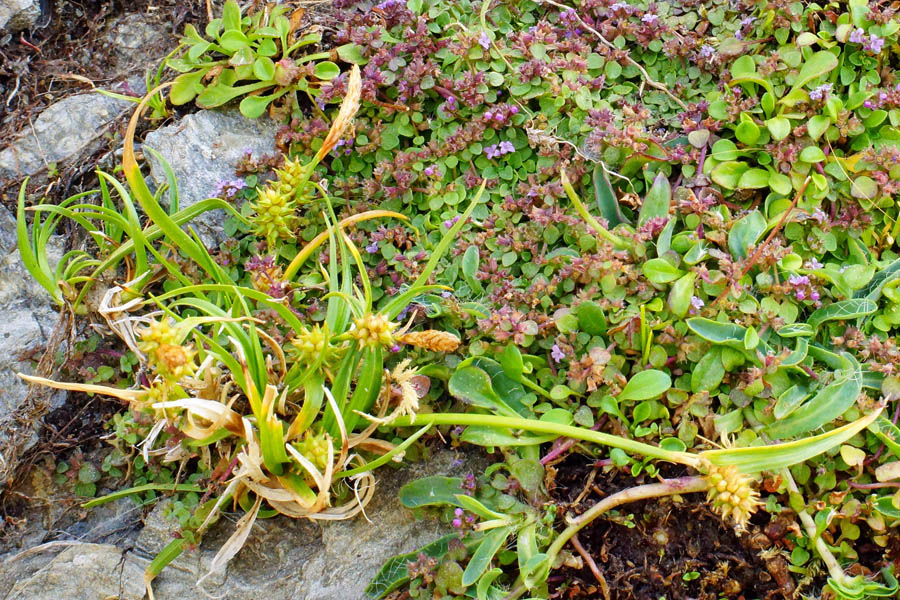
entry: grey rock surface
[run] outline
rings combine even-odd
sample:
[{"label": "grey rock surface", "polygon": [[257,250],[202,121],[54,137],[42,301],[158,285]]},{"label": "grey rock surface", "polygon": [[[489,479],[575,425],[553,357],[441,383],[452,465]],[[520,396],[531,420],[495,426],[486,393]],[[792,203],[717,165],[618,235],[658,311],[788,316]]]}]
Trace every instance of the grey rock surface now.
[{"label": "grey rock surface", "polygon": [[14,578],[15,582],[4,596],[4,600],[104,600],[114,598],[120,600],[139,600],[144,597],[143,569],[135,563],[124,559],[122,550],[112,545],[75,543],[58,545],[63,551],[53,556],[54,547],[47,548],[46,552],[32,552],[32,556],[13,556],[0,566],[0,586]]},{"label": "grey rock surface", "polygon": [[107,27],[106,36],[109,45],[113,50],[115,62],[114,67],[118,75],[139,75],[138,79],[143,83],[144,73],[147,69],[155,71],[159,59],[172,50],[177,40],[158,18],[142,13],[131,13],[111,20]]},{"label": "grey rock surface", "polygon": [[0,0],[0,32],[5,30],[14,33],[32,26],[41,15],[40,0]]},{"label": "grey rock surface", "polygon": [[102,136],[118,118],[134,107],[134,103],[104,96],[98,93],[87,93],[67,97],[44,110],[34,121],[33,126],[26,127],[20,137],[8,147],[0,151],[0,178],[15,179],[33,175],[45,169],[54,162],[58,164],[78,158],[88,151],[96,140]]},{"label": "grey rock surface", "polygon": [[[157,129],[146,136],[144,147],[156,150],[172,169],[177,180],[180,207],[187,207],[212,196],[218,181],[235,179],[235,166],[248,150],[257,158],[263,155],[275,153],[274,136],[278,126],[273,121],[263,118],[254,120],[246,119],[235,109],[223,111],[203,110],[185,117],[178,123]],[[226,239],[223,228],[225,216],[223,211],[213,211],[200,216],[192,224],[206,246],[214,247]],[[164,185],[167,181],[163,165],[148,152],[151,168],[151,175],[156,185]]]},{"label": "grey rock surface", "polygon": [[[448,531],[447,527],[432,520],[419,520],[397,501],[397,493],[402,485],[421,477],[438,474],[460,476],[467,472],[483,470],[489,462],[479,453],[464,454],[464,461],[457,461],[457,454],[448,450],[438,450],[427,460],[398,469],[383,469],[375,473],[378,481],[375,496],[362,515],[350,520],[333,522],[296,520],[281,517],[258,521],[246,545],[230,563],[226,572],[210,576],[204,583],[205,593],[230,600],[362,600],[365,587],[387,559],[397,554],[409,552],[436,539]],[[153,582],[157,600],[170,600],[202,596],[195,584],[198,578],[206,574],[212,558],[234,529],[227,519],[221,519],[197,552],[183,555]],[[138,537],[135,552],[129,554],[127,560],[145,567],[154,554],[172,539],[173,525],[163,517],[164,507],[158,507],[145,522],[145,528]]]},{"label": "grey rock surface", "polygon": [[[4,317],[0,322],[0,468],[0,473],[4,472],[10,449],[7,445],[12,437],[33,443],[39,424],[36,419],[21,419],[22,412],[32,410],[25,405],[29,387],[15,375],[18,371],[30,373],[35,360],[46,344],[57,322],[57,312],[47,291],[37,284],[22,264],[20,254],[16,246],[16,221],[6,208],[0,208],[0,309]],[[52,240],[49,253],[51,262],[57,261],[63,252],[59,238]],[[51,398],[50,407],[59,406],[65,398],[65,394],[53,394]]]}]

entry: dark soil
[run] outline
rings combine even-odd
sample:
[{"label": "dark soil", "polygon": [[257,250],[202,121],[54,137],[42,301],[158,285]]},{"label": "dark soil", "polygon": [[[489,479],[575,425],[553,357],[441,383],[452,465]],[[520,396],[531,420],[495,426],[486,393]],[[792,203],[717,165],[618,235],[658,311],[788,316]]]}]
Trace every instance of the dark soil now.
[{"label": "dark soil", "polygon": [[[712,513],[701,494],[688,494],[680,504],[668,499],[636,502],[599,518],[580,532],[578,538],[585,551],[594,561],[608,588],[606,592],[586,563],[581,569],[563,568],[555,573],[551,589],[560,599],[602,598],[606,600],[714,600],[720,598],[739,600],[793,598],[794,585],[785,560],[774,552],[764,561],[759,552],[772,546],[772,541],[754,524],[740,537],[716,515]],[[654,481],[650,478],[636,480],[627,473],[597,469],[590,484],[591,462],[583,456],[572,456],[559,465],[552,494],[561,507],[559,514],[584,512],[599,499],[631,486]],[[663,477],[677,477],[686,474],[681,467],[665,466],[662,470]],[[577,505],[573,504],[588,484],[590,488]]]}]

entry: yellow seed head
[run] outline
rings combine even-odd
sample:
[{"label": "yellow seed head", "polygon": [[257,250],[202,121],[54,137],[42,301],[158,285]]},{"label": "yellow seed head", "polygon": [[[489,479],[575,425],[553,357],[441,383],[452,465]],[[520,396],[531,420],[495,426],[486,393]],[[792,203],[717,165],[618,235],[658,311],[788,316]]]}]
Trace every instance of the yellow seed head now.
[{"label": "yellow seed head", "polygon": [[253,218],[256,236],[265,237],[272,245],[277,238],[292,239],[299,223],[295,212],[295,204],[292,196],[286,195],[274,187],[258,188],[258,199],[250,205],[256,214]]},{"label": "yellow seed head", "polygon": [[392,333],[397,324],[390,321],[383,315],[379,313],[369,313],[355,320],[354,326],[349,333],[357,340],[360,348],[379,346],[385,347],[390,346],[395,342]]},{"label": "yellow seed head", "polygon": [[707,465],[707,471],[706,478],[710,485],[708,492],[708,498],[714,509],[720,513],[725,520],[731,518],[738,530],[743,530],[748,522],[750,517],[761,504],[758,492],[752,487],[753,479],[749,476],[739,471],[737,467],[733,465],[725,466]]},{"label": "yellow seed head", "polygon": [[278,190],[287,197],[294,197],[300,191],[304,184],[308,180],[310,173],[310,169],[298,159],[286,159],[282,169],[276,170]]},{"label": "yellow seed head", "polygon": [[426,331],[411,332],[399,337],[398,340],[404,343],[414,346],[437,352],[453,352],[457,350],[461,342],[457,336],[448,332],[436,330],[424,330]]},{"label": "yellow seed head", "polygon": [[329,348],[327,331],[317,324],[310,329],[304,327],[298,335],[291,340],[291,346],[290,350],[293,358],[298,362],[307,363],[314,361],[322,354],[328,352]]},{"label": "yellow seed head", "polygon": [[172,325],[169,319],[165,318],[159,321],[154,321],[143,327],[136,328],[136,332],[140,338],[138,345],[139,349],[145,354],[150,365],[166,378],[177,380],[192,374],[195,368],[193,361],[195,353],[190,347],[180,343],[179,332]]}]

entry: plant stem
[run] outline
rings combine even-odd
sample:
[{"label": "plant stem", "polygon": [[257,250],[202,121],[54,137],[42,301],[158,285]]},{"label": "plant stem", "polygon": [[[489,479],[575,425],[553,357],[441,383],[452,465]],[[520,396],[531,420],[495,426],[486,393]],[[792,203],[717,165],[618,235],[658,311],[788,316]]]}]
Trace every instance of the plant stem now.
[{"label": "plant stem", "polygon": [[523,430],[535,433],[554,434],[560,437],[568,437],[616,448],[648,457],[686,465],[695,468],[700,464],[700,458],[687,452],[669,451],[655,446],[621,437],[584,428],[531,419],[480,414],[458,413],[431,413],[399,418],[392,424],[397,427],[422,426],[430,424],[437,425],[482,426]]},{"label": "plant stem", "polygon": [[[845,576],[842,568],[833,554],[824,541],[817,533],[816,523],[806,510],[801,510],[798,515],[803,525],[810,540],[814,541],[816,550],[823,562],[825,563],[831,577],[839,582],[844,580]],[[781,475],[785,480],[790,491],[797,494],[801,494],[788,469],[782,469]]]},{"label": "plant stem", "polygon": [[709,484],[705,478],[700,476],[688,476],[679,478],[663,480],[663,482],[631,487],[604,498],[576,519],[569,521],[569,525],[554,541],[547,552],[549,562],[552,568],[559,553],[569,540],[588,524],[602,514],[620,505],[640,500],[677,494],[701,492],[705,491],[709,488]]}]

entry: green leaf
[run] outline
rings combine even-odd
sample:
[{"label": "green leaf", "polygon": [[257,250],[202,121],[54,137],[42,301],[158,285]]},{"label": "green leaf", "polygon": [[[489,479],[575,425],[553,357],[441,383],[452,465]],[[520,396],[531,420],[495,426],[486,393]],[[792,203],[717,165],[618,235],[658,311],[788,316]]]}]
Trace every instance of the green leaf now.
[{"label": "green leaf", "polygon": [[739,141],[748,146],[754,146],[758,140],[760,133],[759,127],[753,121],[744,121],[739,123],[735,129],[735,135]]},{"label": "green leaf", "polygon": [[841,354],[851,366],[848,372],[821,390],[810,400],[798,408],[786,419],[774,423],[763,429],[763,433],[773,439],[783,439],[795,437],[817,429],[835,420],[854,404],[862,388],[862,374],[859,365],[853,357],[845,352]]},{"label": "green leaf", "polygon": [[731,252],[736,258],[746,258],[749,247],[755,245],[759,240],[767,228],[767,224],[765,218],[759,210],[754,210],[743,217],[734,224],[728,234],[728,245]]},{"label": "green leaf", "polygon": [[340,59],[346,62],[362,66],[368,62],[363,55],[363,50],[360,46],[350,43],[335,48]]},{"label": "green leaf", "polygon": [[701,457],[718,466],[734,465],[742,472],[750,474],[765,471],[776,471],[805,461],[839,446],[870,425],[879,417],[883,409],[878,409],[872,413],[853,422],[825,433],[788,442],[766,446],[746,447],[701,452]]},{"label": "green leaf", "polygon": [[815,335],[815,328],[808,323],[802,322],[800,323],[795,323],[782,327],[776,331],[777,335],[785,338],[802,337],[811,337]]},{"label": "green leaf", "polygon": [[750,168],[744,172],[740,177],[737,186],[738,189],[760,189],[769,187],[770,175],[768,171],[758,168]]},{"label": "green leaf", "polygon": [[817,146],[808,146],[801,151],[799,156],[800,160],[804,162],[815,163],[824,161],[826,157],[823,151]]},{"label": "green leaf", "polygon": [[580,330],[592,335],[605,335],[607,330],[607,321],[605,313],[602,307],[595,303],[590,301],[580,303],[575,309],[575,311],[578,321],[578,326]]},{"label": "green leaf", "polygon": [[253,65],[254,75],[259,79],[263,81],[273,80],[276,68],[274,63],[270,58],[263,56],[256,58]]},{"label": "green leaf", "polygon": [[809,134],[812,139],[817,140],[821,137],[830,125],[831,121],[830,117],[821,115],[817,115],[810,118],[807,123],[807,129]]},{"label": "green leaf", "polygon": [[783,392],[778,397],[773,413],[776,419],[780,420],[788,416],[792,413],[811,395],[805,386],[794,385]]},{"label": "green leaf", "polygon": [[623,214],[614,190],[608,179],[603,163],[598,163],[594,168],[592,178],[595,199],[602,217],[606,219],[610,228],[612,228],[622,223],[627,223],[628,219]]},{"label": "green leaf", "polygon": [[826,51],[819,51],[814,54],[808,59],[804,63],[793,85],[794,89],[801,88],[813,80],[826,74],[838,66],[839,62],[836,56],[830,52]]},{"label": "green leaf", "polygon": [[316,64],[315,69],[315,75],[318,79],[325,80],[330,80],[340,75],[340,68],[334,63],[330,61],[323,61]]},{"label": "green leaf", "polygon": [[822,323],[833,320],[848,320],[874,313],[877,309],[877,305],[874,301],[867,299],[848,299],[833,303],[817,310],[812,313],[807,320],[810,327],[817,329]]},{"label": "green leaf", "polygon": [[653,184],[645,197],[640,209],[638,221],[638,226],[643,225],[653,218],[663,218],[668,216],[671,199],[671,187],[667,177],[664,173],[659,172],[654,179]]},{"label": "green leaf", "polygon": [[714,347],[709,350],[693,368],[691,379],[691,391],[695,392],[708,391],[713,391],[718,387],[725,375],[725,370],[721,358],[721,348]]},{"label": "green leaf", "polygon": [[668,297],[668,305],[673,314],[680,318],[684,317],[690,309],[692,296],[693,296],[696,273],[690,272],[679,278],[673,285]]},{"label": "green leaf", "polygon": [[486,409],[497,414],[509,416],[520,416],[499,397],[493,388],[491,378],[487,372],[477,366],[466,366],[456,370],[450,380],[448,385],[451,395],[480,408]]},{"label": "green leaf", "polygon": [[461,507],[456,497],[461,492],[463,480],[459,478],[455,478],[440,476],[431,476],[419,479],[404,485],[398,493],[398,498],[402,505],[408,508],[415,508],[445,504]]},{"label": "green leaf", "polygon": [[475,551],[470,560],[463,574],[462,583],[465,586],[469,586],[475,583],[489,567],[492,560],[513,530],[512,528],[507,526],[494,529],[486,533],[481,543]]},{"label": "green leaf", "polygon": [[662,284],[670,282],[682,276],[683,272],[671,264],[668,260],[661,258],[656,258],[645,262],[642,266],[642,270],[645,276],[652,282],[658,284]]},{"label": "green leaf", "polygon": [[785,139],[791,132],[792,127],[790,122],[787,118],[778,116],[769,119],[764,123],[775,141],[779,141]]},{"label": "green leaf", "polygon": [[410,574],[408,570],[408,565],[416,561],[421,554],[431,558],[438,559],[446,555],[450,547],[451,542],[459,540],[459,536],[454,533],[442,537],[437,540],[406,554],[398,555],[391,558],[384,564],[365,589],[366,598],[370,600],[379,600],[408,582],[410,578]]},{"label": "green leaf", "polygon": [[716,165],[711,174],[712,181],[721,186],[727,189],[737,189],[742,174],[750,168],[746,163],[738,161],[727,161]]},{"label": "green leaf", "polygon": [[223,9],[222,24],[225,31],[240,31],[241,27],[241,12],[238,3],[234,0],[227,0]]},{"label": "green leaf", "polygon": [[653,369],[638,372],[631,378],[617,397],[618,402],[649,400],[660,396],[671,388],[671,378],[667,373]]},{"label": "green leaf", "polygon": [[787,175],[781,173],[774,172],[770,173],[768,183],[770,188],[777,193],[786,196],[790,194],[793,189],[791,181]]},{"label": "green leaf", "polygon": [[169,98],[173,105],[177,106],[186,104],[194,99],[197,95],[203,89],[202,80],[207,71],[199,70],[197,71],[183,74],[176,77],[170,92]]},{"label": "green leaf", "polygon": [[524,371],[524,364],[521,352],[515,344],[508,344],[500,358],[500,363],[503,369],[504,374],[516,381],[521,381]]}]

